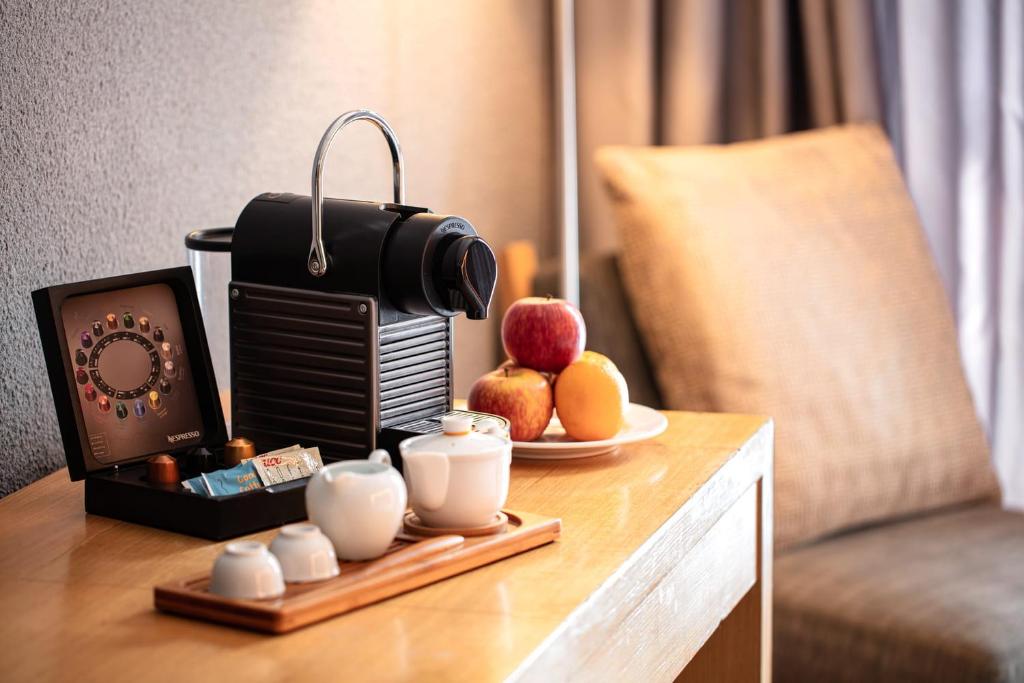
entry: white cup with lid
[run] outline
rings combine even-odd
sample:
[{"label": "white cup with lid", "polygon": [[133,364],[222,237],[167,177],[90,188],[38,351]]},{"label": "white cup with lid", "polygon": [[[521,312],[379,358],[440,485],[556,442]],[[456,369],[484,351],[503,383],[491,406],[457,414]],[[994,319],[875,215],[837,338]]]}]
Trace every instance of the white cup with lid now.
[{"label": "white cup with lid", "polygon": [[498,430],[474,430],[471,415],[444,415],[441,419],[443,433],[422,435],[405,440],[399,444],[412,509],[423,524],[437,528],[472,528],[493,523],[507,499],[512,448],[511,441]]}]

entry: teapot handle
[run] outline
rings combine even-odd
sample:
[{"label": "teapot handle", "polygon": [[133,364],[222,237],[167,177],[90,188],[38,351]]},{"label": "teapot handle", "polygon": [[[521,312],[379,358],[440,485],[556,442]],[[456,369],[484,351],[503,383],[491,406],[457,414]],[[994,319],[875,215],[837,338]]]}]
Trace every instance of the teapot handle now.
[{"label": "teapot handle", "polygon": [[376,449],[371,452],[367,458],[369,462],[380,463],[390,467],[392,463],[390,456],[387,450],[383,449]]}]

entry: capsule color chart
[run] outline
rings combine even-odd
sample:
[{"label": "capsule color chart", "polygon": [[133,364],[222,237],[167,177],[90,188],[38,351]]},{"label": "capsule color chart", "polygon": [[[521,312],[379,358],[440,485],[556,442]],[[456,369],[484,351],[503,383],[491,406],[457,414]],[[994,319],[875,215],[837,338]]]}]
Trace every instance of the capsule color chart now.
[{"label": "capsule color chart", "polygon": [[85,424],[93,457],[100,462],[116,462],[126,458],[174,449],[201,441],[202,424],[174,293],[168,285],[156,284],[69,298],[63,305],[62,317],[78,395],[79,408]]}]

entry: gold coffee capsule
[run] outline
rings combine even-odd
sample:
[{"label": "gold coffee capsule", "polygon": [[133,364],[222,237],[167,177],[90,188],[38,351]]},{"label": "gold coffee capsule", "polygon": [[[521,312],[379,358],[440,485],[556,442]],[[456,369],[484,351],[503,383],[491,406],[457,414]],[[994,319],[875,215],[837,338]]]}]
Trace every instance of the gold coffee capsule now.
[{"label": "gold coffee capsule", "polygon": [[165,484],[176,484],[180,482],[180,475],[177,461],[169,455],[165,454],[160,454],[150,457],[147,461],[148,466],[147,473],[147,477],[150,482]]},{"label": "gold coffee capsule", "polygon": [[255,457],[256,453],[255,447],[252,441],[243,437],[237,437],[228,441],[224,447],[223,462],[226,467],[232,467],[239,464],[244,460]]}]

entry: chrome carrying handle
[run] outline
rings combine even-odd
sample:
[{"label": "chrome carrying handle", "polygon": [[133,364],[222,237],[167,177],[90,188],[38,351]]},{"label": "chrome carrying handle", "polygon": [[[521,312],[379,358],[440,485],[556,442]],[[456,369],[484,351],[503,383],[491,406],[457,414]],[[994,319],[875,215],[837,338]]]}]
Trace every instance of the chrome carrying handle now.
[{"label": "chrome carrying handle", "polygon": [[328,128],[321,139],[315,154],[312,172],[312,242],[307,263],[308,271],[315,277],[323,276],[327,270],[327,258],[323,241],[322,223],[323,219],[323,203],[322,174],[324,161],[336,134],[351,123],[360,120],[366,120],[374,124],[386,138],[392,156],[393,170],[394,200],[395,204],[404,204],[404,187],[403,160],[399,144],[395,133],[386,121],[376,113],[368,110],[354,110],[346,113],[337,118]]}]

